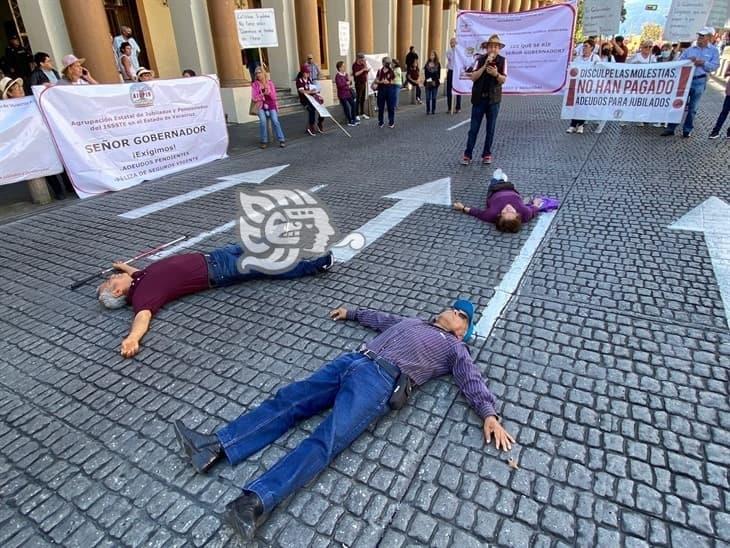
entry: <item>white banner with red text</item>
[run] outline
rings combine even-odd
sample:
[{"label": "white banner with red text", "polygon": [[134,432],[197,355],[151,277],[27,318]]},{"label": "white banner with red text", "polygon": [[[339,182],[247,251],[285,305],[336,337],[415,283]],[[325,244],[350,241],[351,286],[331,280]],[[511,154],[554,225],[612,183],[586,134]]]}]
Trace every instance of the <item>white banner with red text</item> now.
[{"label": "white banner with red text", "polygon": [[503,93],[521,95],[558,93],[565,87],[567,70],[571,61],[572,41],[575,26],[576,8],[574,4],[566,3],[515,13],[497,13],[473,11],[461,11],[457,14],[455,69],[458,78],[454,78],[453,87],[458,94],[471,94],[472,84],[469,75],[484,52],[480,52],[480,45],[494,34],[498,34],[505,46],[499,53],[506,58],[506,70],[508,77],[503,87]]},{"label": "white banner with red text", "polygon": [[682,118],[687,101],[694,68],[688,60],[653,64],[598,63],[572,65],[569,71],[569,84],[565,93],[561,117],[565,119],[679,123]]},{"label": "white banner with red text", "polygon": [[168,80],[155,80],[130,84],[34,87],[33,91],[75,189],[81,199],[109,191],[116,191],[226,157],[228,137],[217,78],[212,75]]},{"label": "white banner with red text", "polygon": [[0,101],[0,155],[0,185],[61,173],[63,169],[50,135],[33,97],[18,98]]}]

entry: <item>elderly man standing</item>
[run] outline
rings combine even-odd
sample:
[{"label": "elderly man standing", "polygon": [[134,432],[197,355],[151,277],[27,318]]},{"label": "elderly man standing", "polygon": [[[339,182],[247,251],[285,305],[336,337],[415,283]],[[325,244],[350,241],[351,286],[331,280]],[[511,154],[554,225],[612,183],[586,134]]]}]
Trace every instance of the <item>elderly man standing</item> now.
[{"label": "elderly man standing", "polygon": [[180,297],[212,288],[224,287],[249,280],[265,278],[286,279],[301,277],[328,270],[334,262],[332,253],[310,260],[302,260],[286,272],[273,275],[254,271],[245,273],[239,272],[237,264],[245,252],[239,244],[232,244],[206,254],[196,253],[182,254],[161,259],[141,270],[122,263],[113,263],[113,267],[120,272],[111,276],[97,288],[98,299],[105,308],[116,309],[130,303],[135,314],[130,332],[121,345],[121,355],[128,359],[138,353],[141,340],[149,329],[152,317],[166,304]]},{"label": "elderly man standing", "polygon": [[[696,45],[688,48],[683,51],[678,60],[691,60],[695,66],[687,103],[687,111],[682,130],[682,138],[689,138],[694,128],[694,119],[702,96],[706,88],[708,75],[718,69],[720,62],[718,50],[709,42],[714,34],[713,27],[704,27],[697,32]],[[668,126],[661,136],[673,136],[678,125],[674,123]]]},{"label": "elderly man standing", "polygon": [[127,26],[122,26],[120,29],[120,34],[113,38],[113,47],[117,61],[117,65],[121,72],[121,68],[119,60],[121,44],[126,42],[130,45],[132,50],[129,56],[132,67],[134,73],[140,68],[138,56],[141,52],[141,48],[132,36],[132,29]]},{"label": "elderly man standing", "polygon": [[419,385],[450,372],[470,405],[483,420],[483,433],[488,444],[494,436],[497,449],[509,450],[515,439],[501,426],[496,409],[496,399],[487,387],[464,342],[473,332],[474,306],[467,300],[461,299],[429,321],[384,313],[372,310],[338,308],[329,312],[333,320],[354,320],[381,333],[356,352],[345,353],[322,367],[306,379],[281,388],[274,397],[220,429],[216,434],[204,435],[187,428],[178,420],[174,426],[179,443],[197,471],[203,473],[224,455],[231,465],[235,465],[274,441],[295,424],[326,409],[332,410],[313,433],[265,473],[245,486],[242,494],[227,505],[226,519],[244,539],[252,539],[258,526],[272,509],[289,495],[316,477],[338,454],[352,443],[369,425],[388,411],[389,407],[396,409],[405,404],[410,384]]}]

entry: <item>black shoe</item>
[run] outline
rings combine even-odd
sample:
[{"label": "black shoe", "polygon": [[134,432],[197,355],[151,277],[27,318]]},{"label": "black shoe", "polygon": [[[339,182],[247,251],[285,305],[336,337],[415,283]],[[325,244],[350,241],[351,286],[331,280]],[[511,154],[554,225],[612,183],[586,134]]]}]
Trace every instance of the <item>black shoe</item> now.
[{"label": "black shoe", "polygon": [[335,258],[333,252],[329,251],[327,255],[328,261],[327,263],[320,267],[319,268],[320,271],[327,271],[331,269],[335,262]]},{"label": "black shoe", "polygon": [[717,139],[720,137],[719,131],[712,131],[708,138],[712,140]]},{"label": "black shoe", "polygon": [[667,129],[660,134],[660,136],[664,137],[669,136],[674,136],[674,131],[672,130]]},{"label": "black shoe", "polygon": [[264,511],[263,503],[258,495],[249,491],[243,494],[226,505],[226,510],[224,516],[227,523],[245,540],[253,540],[257,526],[263,521]]},{"label": "black shoe", "polygon": [[682,138],[689,138],[691,136],[691,132],[686,132],[686,131],[682,133]]},{"label": "black shoe", "polygon": [[181,447],[185,453],[190,459],[192,466],[200,473],[204,473],[218,460],[222,457],[222,447],[216,435],[204,435],[186,427],[180,420],[174,422],[174,428],[177,439]]}]

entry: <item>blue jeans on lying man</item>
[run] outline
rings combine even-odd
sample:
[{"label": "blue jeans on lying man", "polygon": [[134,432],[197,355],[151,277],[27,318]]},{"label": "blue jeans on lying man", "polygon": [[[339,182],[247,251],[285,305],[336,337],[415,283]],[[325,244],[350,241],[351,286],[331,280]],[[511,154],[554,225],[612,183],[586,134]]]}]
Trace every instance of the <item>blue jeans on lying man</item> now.
[{"label": "blue jeans on lying man", "polygon": [[261,108],[258,113],[259,120],[260,142],[263,143],[268,143],[269,138],[268,136],[267,117],[271,120],[274,133],[277,139],[280,143],[285,141],[285,137],[279,121],[277,110],[265,110]]},{"label": "blue jeans on lying man", "polygon": [[276,440],[299,422],[330,408],[331,412],[307,438],[260,477],[248,483],[243,490],[256,493],[262,500],[265,512],[269,512],[290,494],[313,479],[343,450],[347,447],[374,421],[389,411],[388,403],[396,382],[379,364],[359,353],[347,353],[326,364],[306,379],[281,388],[273,397],[222,428],[216,434],[231,465],[237,464]]},{"label": "blue jeans on lying man", "polygon": [[301,260],[286,272],[277,274],[269,274],[255,271],[244,273],[239,272],[237,264],[245,252],[240,244],[231,244],[217,249],[206,255],[208,266],[210,282],[212,287],[223,287],[250,280],[266,278],[273,279],[289,279],[312,275],[320,271],[326,270],[330,266],[332,259],[330,254],[312,259]]}]

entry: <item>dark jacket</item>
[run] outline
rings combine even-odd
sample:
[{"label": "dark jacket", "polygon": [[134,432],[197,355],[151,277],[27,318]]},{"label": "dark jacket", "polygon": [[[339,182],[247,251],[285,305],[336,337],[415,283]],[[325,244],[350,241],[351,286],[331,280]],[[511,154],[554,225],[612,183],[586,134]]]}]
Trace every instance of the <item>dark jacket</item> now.
[{"label": "dark jacket", "polygon": [[[31,86],[38,85],[42,85],[46,83],[49,83],[49,79],[40,67],[36,67],[32,72],[30,76],[29,85]],[[53,73],[55,74],[56,78],[60,80],[60,76],[56,69],[52,69]]]},{"label": "dark jacket", "polygon": [[[489,104],[495,104],[501,102],[502,92],[502,84],[498,83],[496,78],[486,73],[486,70],[480,78],[473,83],[471,103],[475,105],[486,99]],[[497,70],[500,75],[505,75],[505,58],[498,54],[494,60]],[[479,59],[477,70],[481,68],[486,61],[486,56]]]}]

